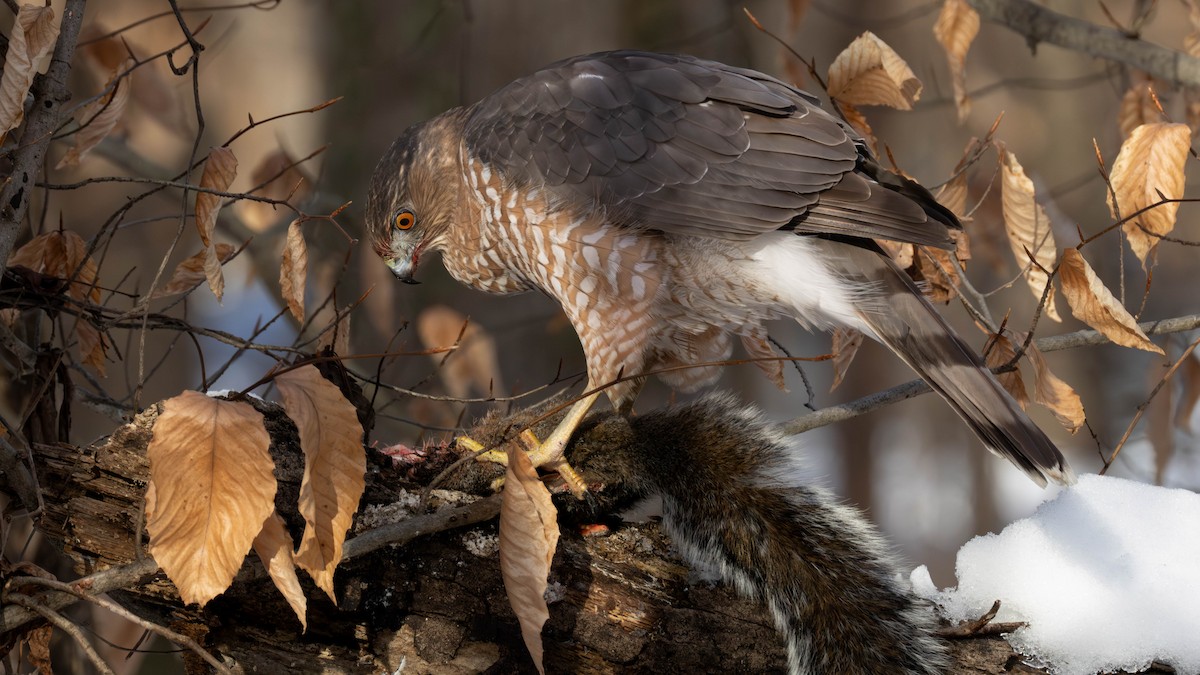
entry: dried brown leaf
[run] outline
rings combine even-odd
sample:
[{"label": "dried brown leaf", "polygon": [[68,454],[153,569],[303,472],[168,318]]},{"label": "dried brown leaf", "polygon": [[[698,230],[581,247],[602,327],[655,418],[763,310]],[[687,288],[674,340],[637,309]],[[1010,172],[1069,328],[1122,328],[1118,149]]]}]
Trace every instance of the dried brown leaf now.
[{"label": "dried brown leaf", "polygon": [[321,333],[317,343],[318,352],[327,348],[332,349],[335,353],[340,355],[349,354],[350,333],[352,312],[350,305],[337,314],[338,318],[334,327]]},{"label": "dried brown leaf", "polygon": [[66,293],[78,301],[88,300],[93,303],[100,303],[100,291],[97,285],[97,266],[87,253],[87,244],[73,231],[53,231],[36,236],[12,254],[8,265],[26,267],[36,272],[61,279],[76,278]]},{"label": "dried brown leaf", "polygon": [[53,675],[50,645],[53,635],[54,625],[49,624],[30,629],[23,639],[27,649],[27,657],[30,665],[34,667],[39,675]]},{"label": "dried brown leaf", "polygon": [[740,336],[740,340],[749,357],[765,376],[783,392],[787,392],[785,373],[786,361],[779,359],[785,355],[775,349],[765,329],[760,328],[745,332]]},{"label": "dried brown leaf", "polygon": [[918,276],[927,283],[926,292],[932,302],[944,304],[958,296],[957,286],[962,282],[958,270],[953,263],[950,252],[939,248],[920,246],[915,249],[914,260]]},{"label": "dried brown leaf", "polygon": [[[205,262],[209,252],[205,249],[181,262],[176,268],[170,280],[163,286],[154,292],[151,297],[156,299],[188,292],[206,280]],[[215,248],[215,254],[218,261],[222,264],[228,261],[236,251],[234,246],[224,243],[218,243]]]},{"label": "dried brown leaf", "polygon": [[1076,248],[1069,248],[1064,250],[1059,269],[1059,276],[1062,289],[1074,316],[1098,331],[1117,344],[1163,355],[1163,350],[1153,343],[1137,325],[1135,320],[1105,286]]},{"label": "dried brown leaf", "polygon": [[545,596],[550,568],[559,535],[556,514],[549,492],[542,483],[525,452],[511,444],[508,448],[508,464],[502,496],[499,531],[501,573],[509,602],[519,621],[524,642],[540,673],[544,673],[541,629],[549,615]]},{"label": "dried brown leaf", "polygon": [[297,321],[303,323],[305,318],[304,300],[308,260],[307,248],[300,219],[292,220],[288,228],[283,251],[280,274],[281,293],[290,311]]},{"label": "dried brown leaf", "polygon": [[301,447],[305,455],[305,468],[300,489],[298,511],[305,519],[305,529],[296,558],[296,564],[309,573],[319,587],[336,603],[333,581],[334,571],[342,556],[342,547],[365,486],[365,452],[362,445],[363,430],[354,407],[335,385],[326,380],[314,366],[306,365],[276,376],[275,381],[282,396],[284,409],[297,426]]},{"label": "dried brown leaf", "polygon": [[1168,234],[1174,229],[1179,202],[1160,203],[1164,199],[1181,199],[1184,191],[1184,166],[1190,149],[1191,133],[1187,125],[1171,123],[1154,123],[1138,126],[1124,142],[1113,165],[1110,177],[1112,189],[1107,199],[1114,217],[1128,216],[1140,210],[1157,205],[1126,223],[1123,227],[1133,251],[1144,264],[1160,240],[1159,236]]},{"label": "dried brown leaf", "polygon": [[856,105],[883,105],[903,110],[909,110],[920,95],[922,85],[905,61],[889,46],[868,30],[857,38],[837,56],[828,71],[828,88],[830,96],[841,102]]},{"label": "dried brown leaf", "polygon": [[951,73],[956,106],[959,123],[963,122],[969,114],[971,103],[966,91],[965,78],[965,62],[968,51],[980,28],[980,16],[963,0],[945,0],[933,30],[935,37],[946,53]]},{"label": "dried brown leaf", "polygon": [[1123,96],[1118,111],[1118,123],[1122,139],[1127,139],[1135,128],[1143,124],[1158,122],[1162,120],[1162,115],[1157,106],[1153,92],[1153,79],[1143,73],[1138,73],[1132,79],[1130,87]]},{"label": "dried brown leaf", "polygon": [[1182,392],[1179,397],[1180,401],[1174,415],[1174,425],[1183,429],[1191,429],[1190,420],[1198,402],[1200,402],[1200,361],[1193,355],[1185,359],[1176,376],[1182,384]]},{"label": "dried brown leaf", "polygon": [[106,370],[104,359],[107,340],[99,330],[85,319],[80,318],[75,325],[79,340],[79,351],[83,364],[94,368],[100,376],[106,376]]},{"label": "dried brown leaf", "polygon": [[[1029,288],[1035,299],[1040,301],[1049,279],[1048,271],[1054,267],[1056,256],[1056,246],[1050,221],[1041,205],[1037,203],[1033,182],[1026,174],[1013,153],[1001,146],[1001,197],[1005,228],[1010,246],[1017,263],[1023,270]],[[1044,315],[1055,321],[1061,321],[1054,299],[1054,291],[1052,287],[1043,310]],[[1030,262],[1031,253],[1037,264]]]},{"label": "dried brown leaf", "polygon": [[[296,203],[303,202],[311,194],[311,182],[295,163],[294,159],[283,150],[279,149],[264,157],[251,173],[251,184],[255,186],[264,186],[255,192],[259,196],[277,200],[292,200]],[[278,209],[273,204],[255,201],[243,201],[238,203],[238,210],[245,224],[251,229],[258,232],[265,231],[279,221],[285,212]]]},{"label": "dried brown leaf", "polygon": [[249,403],[220,400],[191,390],[163,402],[163,411],[154,425],[153,437],[147,449],[152,495],[147,497],[147,531],[150,536],[150,552],[176,586],[185,603],[196,602],[203,605],[228,587],[267,519],[273,512],[276,481],[268,448],[270,441],[261,416]]},{"label": "dried brown leaf", "polygon": [[503,390],[495,341],[480,325],[470,321],[468,317],[444,305],[435,305],[424,310],[417,316],[416,325],[422,344],[431,349],[458,346],[452,354],[431,354],[429,358],[439,370],[439,376],[447,392],[458,398],[466,398],[473,393],[484,396],[489,395],[495,390]]},{"label": "dried brown leaf", "polygon": [[899,242],[883,239],[876,239],[875,241],[884,251],[890,257],[895,261],[898,267],[902,269],[907,269],[913,265],[915,252],[915,248],[913,244],[905,242]]},{"label": "dried brown leaf", "polygon": [[835,103],[841,111],[845,119],[851,126],[864,140],[872,152],[877,155],[879,154],[878,142],[868,121],[863,113],[857,108],[851,104],[840,101],[835,101]]},{"label": "dried brown leaf", "polygon": [[968,196],[968,183],[965,171],[959,171],[947,182],[940,187],[935,195],[936,200],[961,219],[966,216],[966,204]]},{"label": "dried brown leaf", "polygon": [[[200,188],[208,190],[227,191],[237,174],[238,163],[235,155],[230,149],[223,147],[216,147],[211,150],[205,163],[200,182]],[[195,221],[202,243],[211,247],[212,236],[220,207],[221,197],[207,192],[198,192],[195,207]]]},{"label": "dried brown leaf", "polygon": [[[985,363],[990,368],[996,368],[1008,364],[1016,354],[1016,349],[1013,339],[1006,334],[992,334],[990,338],[991,348],[986,350]],[[1023,409],[1027,407],[1029,399],[1026,387],[1020,369],[1016,369],[1006,372],[997,373],[996,377],[1004,388]]]},{"label": "dried brown leaf", "polygon": [[104,88],[114,87],[107,95],[83,107],[79,112],[78,118],[81,128],[73,134],[74,145],[65,153],[56,166],[56,169],[77,166],[84,156],[110,134],[124,114],[132,84],[132,78],[120,76],[134,66],[134,61],[130,59],[125,61],[113,70]]},{"label": "dried brown leaf", "polygon": [[26,4],[20,7],[8,39],[8,45],[4,57],[3,73],[0,77],[0,142],[7,133],[22,123],[24,112],[24,103],[41,61],[52,51],[59,33],[59,25],[55,20],[55,11],[49,6]]},{"label": "dried brown leaf", "polygon": [[284,522],[277,512],[273,512],[264,523],[261,531],[253,542],[253,548],[276,586],[295,613],[305,631],[307,627],[306,611],[307,602],[297,574],[293,551],[293,542]]},{"label": "dried brown leaf", "polygon": [[1035,371],[1034,400],[1051,411],[1059,422],[1072,434],[1076,433],[1085,421],[1085,412],[1080,398],[1073,388],[1051,371],[1042,352],[1031,342],[1026,353]]},{"label": "dried brown leaf", "polygon": [[863,334],[859,331],[852,328],[840,327],[834,331],[832,338],[833,365],[834,369],[833,380],[830,388],[831,392],[837,388],[843,380],[853,359],[863,339]]}]

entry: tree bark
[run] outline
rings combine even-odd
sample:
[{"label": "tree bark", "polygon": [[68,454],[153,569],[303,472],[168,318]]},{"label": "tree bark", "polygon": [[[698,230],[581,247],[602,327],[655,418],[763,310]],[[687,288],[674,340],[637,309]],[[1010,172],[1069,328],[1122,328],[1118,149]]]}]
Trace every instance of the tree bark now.
[{"label": "tree bark", "polygon": [[[336,607],[302,575],[310,604],[306,634],[253,555],[249,557],[230,589],[203,608],[182,605],[170,581],[138,557],[140,520],[148,467],[144,454],[158,410],[154,407],[99,446],[39,445],[36,456],[47,508],[40,528],[73,559],[80,575],[116,567],[130,572],[104,573],[127,587],[110,595],[141,616],[193,637],[226,661],[234,672],[391,673],[404,665],[404,673],[535,673],[499,577],[495,521],[433,533],[400,546],[373,547],[350,540],[335,582],[340,604]],[[581,536],[578,528],[565,526],[551,574],[550,618],[543,630],[546,672],[615,673],[656,672],[786,672],[786,654],[767,611],[760,604],[738,598],[730,589],[700,581],[674,553],[671,544],[656,524],[623,524],[604,536]],[[266,416],[279,483],[277,506],[297,537],[302,524],[294,509],[303,462],[293,425],[274,405],[255,403]],[[358,529],[421,487],[386,457],[371,451],[367,490],[355,529],[364,542],[371,539]],[[999,672],[1012,655],[1006,643],[995,637],[954,642],[958,672]],[[17,630],[26,618],[11,606],[4,610],[3,631]],[[206,663],[185,652],[189,672],[209,672]],[[463,495],[435,490],[432,502],[462,500]],[[1017,664],[1006,672],[1039,672]]]}]

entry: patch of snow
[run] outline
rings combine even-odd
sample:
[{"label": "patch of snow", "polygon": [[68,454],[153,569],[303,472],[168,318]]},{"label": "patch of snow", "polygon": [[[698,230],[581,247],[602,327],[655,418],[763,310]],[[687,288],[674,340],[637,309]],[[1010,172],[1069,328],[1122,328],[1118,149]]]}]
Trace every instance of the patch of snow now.
[{"label": "patch of snow", "polygon": [[1043,505],[1031,517],[1012,523],[1000,533],[976,537],[959,549],[956,567],[959,587],[938,592],[924,567],[917,568],[911,576],[914,592],[935,602],[946,617],[956,622],[978,618],[999,598],[1002,604],[996,622],[1022,621],[1029,624],[1006,637],[1015,649],[1036,664],[1062,675],[1081,675],[1116,670],[1143,671],[1153,660],[1170,664],[1180,673],[1200,674],[1200,519],[1200,495],[1184,490],[1163,488],[1116,478],[1087,475]]}]

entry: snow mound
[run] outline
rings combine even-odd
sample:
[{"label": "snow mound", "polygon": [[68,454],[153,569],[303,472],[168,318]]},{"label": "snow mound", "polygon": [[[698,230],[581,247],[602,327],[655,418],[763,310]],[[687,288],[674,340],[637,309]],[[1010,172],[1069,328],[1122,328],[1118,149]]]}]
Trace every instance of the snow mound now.
[{"label": "snow mound", "polygon": [[1115,478],[1085,475],[1030,517],[1010,524],[1000,533],[973,538],[958,551],[956,570],[959,587],[938,592],[923,565],[912,572],[913,590],[937,604],[948,619],[959,621],[978,618],[998,599],[1002,600],[997,622],[1023,621],[1029,624],[1007,637],[1011,645],[1034,664],[1062,675],[1080,675],[1117,670],[1140,671],[1156,660],[1172,665],[1179,673],[1200,674],[1200,496],[1190,491],[1157,487]]}]

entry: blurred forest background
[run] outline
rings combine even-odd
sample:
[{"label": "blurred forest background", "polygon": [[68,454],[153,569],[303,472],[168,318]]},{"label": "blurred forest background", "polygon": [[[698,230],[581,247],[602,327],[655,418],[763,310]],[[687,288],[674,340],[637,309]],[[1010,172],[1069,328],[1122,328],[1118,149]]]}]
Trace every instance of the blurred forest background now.
[{"label": "blurred forest background", "polygon": [[[282,149],[293,159],[329,147],[299,168],[309,179],[294,196],[313,215],[353,202],[335,221],[308,220],[310,334],[370,290],[350,316],[350,356],[413,351],[454,342],[460,320],[423,311],[442,305],[471,318],[463,350],[449,357],[414,355],[356,361],[354,370],[421,393],[482,398],[530,391],[559,380],[530,398],[494,404],[430,400],[384,390],[377,399],[379,423],[371,438],[385,444],[439,438],[495,405],[525,405],[567,385],[564,377],[584,372],[577,338],[552,301],[536,294],[498,298],[460,287],[432,259],[423,263],[416,288],[395,283],[362,236],[366,188],[377,158],[407,126],[458,105],[469,104],[511,80],[567,55],[618,48],[682,52],[761,70],[818,90],[804,67],[745,19],[743,5],[821,72],[861,32],[871,30],[905,58],[925,87],[913,111],[866,108],[867,119],[900,168],[932,187],[949,179],[971,137],[983,136],[1003,113],[997,134],[1033,178],[1062,248],[1111,224],[1092,139],[1110,165],[1121,142],[1117,119],[1123,94],[1140,75],[1113,64],[1044,43],[1032,53],[1022,36],[985,21],[966,61],[972,112],[959,124],[945,55],[932,36],[940,0],[421,0],[383,1],[283,0],[233,9],[228,2],[188,2],[186,18],[206,47],[197,65],[204,122],[200,156],[254,120],[342,99],[320,112],[291,116],[254,129],[232,145],[241,167],[232,192],[255,186],[254,170]],[[928,564],[938,585],[953,585],[953,553],[966,540],[1030,512],[1047,494],[982,447],[939,398],[924,395],[847,422],[805,433],[800,441],[813,476],[868,512],[909,562]],[[131,99],[119,128],[74,169],[52,170],[48,180],[65,185],[89,176],[128,175],[168,178],[186,167],[197,131],[193,83],[159,59],[134,75]],[[284,316],[256,336],[254,330],[284,310],[278,294],[278,252],[293,214],[242,201],[217,224],[220,239],[248,250],[226,266],[227,289],[221,305],[203,288],[183,301],[189,321],[269,344],[292,344],[301,326]],[[1044,410],[1030,409],[1080,473],[1096,470],[1169,362],[1143,352],[1109,345],[1049,354],[1050,367],[1081,394],[1091,426],[1071,436]],[[117,335],[103,387],[126,405],[146,405],[192,387],[241,389],[257,381],[275,361],[203,337],[204,372],[190,343],[156,331],[146,339],[146,377],[139,377],[137,331]],[[974,253],[966,272],[998,318],[1011,310],[1009,327],[1026,329],[1036,307],[1005,241],[992,152],[972,169],[968,205],[984,200],[967,227]],[[139,203],[124,216],[99,267],[104,288],[146,288],[179,230],[180,192],[168,190]],[[1148,415],[1112,470],[1116,475],[1200,487],[1194,438],[1187,425],[1172,425],[1169,396],[1167,407]],[[1178,50],[1191,30],[1186,3],[1176,0],[1052,0],[1047,7],[1103,25],[1137,25],[1142,39]],[[62,225],[88,239],[141,186],[99,182],[70,190],[51,190],[31,206],[29,221],[38,233]],[[914,376],[884,349],[864,344],[842,385],[830,394],[832,368],[826,363],[804,364],[818,408],[887,388]],[[1163,245],[1142,320],[1197,312],[1195,250]],[[805,413],[805,384],[788,368],[789,394],[780,393],[751,365],[729,367],[721,383],[780,421]],[[1089,260],[1113,290],[1124,285],[1135,313],[1147,279],[1115,235],[1090,248]],[[84,42],[165,10],[159,0],[94,0],[86,5]],[[104,84],[106,64],[123,57],[121,42],[98,40],[80,47],[88,67],[71,73],[76,99],[90,97]],[[180,44],[181,30],[169,13],[120,33],[129,50],[144,57]],[[830,339],[779,322],[772,335],[796,357],[828,354]],[[75,442],[86,443],[114,430],[110,407],[76,408]],[[967,341],[981,349],[986,337],[955,302],[945,312]],[[642,411],[680,397],[653,383],[637,403]],[[1183,122],[1182,95],[1166,86],[1156,89],[1169,116]],[[1192,205],[1182,206],[1175,236],[1200,239]],[[200,246],[190,227],[171,255],[168,270]],[[1064,310],[1064,323],[1039,322],[1038,336],[1082,329]],[[216,380],[202,382],[236,353],[237,361]],[[1159,339],[1175,356],[1188,340]],[[494,344],[495,360],[467,348]],[[50,166],[66,151],[53,144]],[[0,28],[9,21],[13,13],[0,9]],[[318,307],[336,285],[336,301]]]}]

